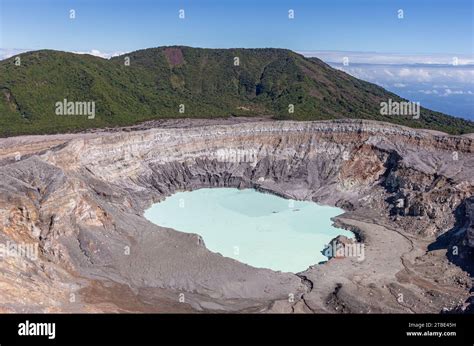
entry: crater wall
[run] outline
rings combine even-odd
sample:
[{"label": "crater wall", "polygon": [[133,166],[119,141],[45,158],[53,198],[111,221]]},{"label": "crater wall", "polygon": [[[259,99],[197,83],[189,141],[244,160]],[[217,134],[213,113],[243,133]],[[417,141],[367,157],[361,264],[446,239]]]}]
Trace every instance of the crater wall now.
[{"label": "crater wall", "polygon": [[[324,122],[247,122],[230,125],[202,124],[117,131],[37,138],[26,146],[19,140],[3,139],[0,191],[0,239],[38,244],[40,260],[18,259],[19,285],[9,264],[2,263],[4,276],[3,293],[24,285],[52,304],[33,299],[23,304],[33,311],[43,311],[54,306],[60,311],[155,311],[168,308],[172,310],[217,311],[372,312],[435,312],[463,307],[473,283],[468,274],[472,261],[472,230],[457,228],[461,218],[456,212],[474,193],[474,146],[472,138],[414,129],[370,121],[341,120]],[[335,221],[363,235],[368,249],[366,262],[359,264],[348,258],[313,266],[302,274],[282,273],[251,267],[207,250],[198,235],[186,234],[154,225],[143,218],[143,211],[153,203],[176,191],[219,186],[250,187],[294,199],[308,200],[341,207],[347,212]],[[18,311],[22,305],[19,295],[12,295],[4,310]],[[461,262],[448,259],[452,247],[461,244]],[[117,301],[125,292],[132,303],[125,308]],[[44,290],[49,281],[63,285],[63,289]],[[400,293],[410,298],[402,303],[397,300]],[[430,273],[428,269],[434,263],[440,268]],[[77,295],[78,299],[70,303],[69,294]],[[110,296],[104,303],[97,297]]]}]

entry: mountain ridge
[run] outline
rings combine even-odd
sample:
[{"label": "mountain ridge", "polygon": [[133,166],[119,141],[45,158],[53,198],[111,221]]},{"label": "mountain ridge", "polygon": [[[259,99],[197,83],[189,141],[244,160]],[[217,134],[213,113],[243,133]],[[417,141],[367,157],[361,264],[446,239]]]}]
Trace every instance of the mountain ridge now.
[{"label": "mountain ridge", "polygon": [[[208,118],[236,116],[269,116],[281,120],[325,120],[341,118],[355,118],[384,121],[416,128],[426,128],[454,134],[474,133],[474,122],[450,116],[421,107],[419,120],[409,116],[388,116],[380,114],[380,102],[394,101],[402,103],[406,100],[374,84],[357,79],[314,58],[307,58],[290,50],[277,48],[242,48],[220,49],[196,48],[181,46],[167,46],[139,50],[108,59],[85,54],[79,54],[50,50],[42,50],[23,53],[0,62],[0,136],[4,137],[24,134],[41,134],[83,131],[87,129],[133,125],[144,121],[165,118]],[[93,118],[82,115],[55,115],[55,104],[64,100],[75,102],[94,102],[97,111]],[[20,66],[14,65],[19,56]]]}]

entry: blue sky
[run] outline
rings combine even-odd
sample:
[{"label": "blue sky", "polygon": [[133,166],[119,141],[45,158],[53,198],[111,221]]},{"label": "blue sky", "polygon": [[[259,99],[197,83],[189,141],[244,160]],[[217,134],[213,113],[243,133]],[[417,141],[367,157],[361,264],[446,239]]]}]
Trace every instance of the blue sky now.
[{"label": "blue sky", "polygon": [[[211,0],[1,0],[1,48],[50,49],[84,51],[95,49],[102,51],[129,51],[147,47],[178,44],[193,46],[217,48],[240,47],[280,47],[295,50],[334,50],[409,53],[473,53],[472,0]],[[186,18],[181,21],[178,17],[178,9],[185,9]],[[288,9],[295,9],[295,19],[288,20]],[[69,19],[69,9],[76,10],[76,20]],[[397,12],[401,8],[404,12],[404,19],[398,19]]]}]

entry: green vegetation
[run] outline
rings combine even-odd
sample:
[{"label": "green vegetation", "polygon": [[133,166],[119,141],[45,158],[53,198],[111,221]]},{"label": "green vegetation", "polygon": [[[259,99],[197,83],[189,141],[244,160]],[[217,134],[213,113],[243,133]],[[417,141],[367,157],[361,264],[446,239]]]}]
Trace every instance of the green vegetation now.
[{"label": "green vegetation", "polygon": [[[0,136],[69,132],[102,127],[125,126],[152,119],[183,117],[272,116],[277,119],[312,120],[342,118],[359,118],[379,120],[420,128],[429,128],[455,134],[474,132],[474,123],[422,108],[420,118],[416,120],[409,116],[380,116],[380,101],[405,101],[399,97],[373,84],[359,80],[331,67],[316,58],[308,59],[289,50],[277,49],[202,49],[186,47],[162,47],[137,51],[107,60],[93,56],[46,50],[20,54],[21,66],[16,66],[14,57],[0,62]],[[56,115],[55,104],[65,99],[75,102],[94,101],[96,106],[96,117],[89,120],[86,115]],[[179,113],[180,104],[185,104],[185,113]],[[234,57],[239,57],[239,66],[234,66]],[[294,113],[288,113],[290,103],[294,106]],[[130,66],[124,64],[127,56],[130,60]]]}]

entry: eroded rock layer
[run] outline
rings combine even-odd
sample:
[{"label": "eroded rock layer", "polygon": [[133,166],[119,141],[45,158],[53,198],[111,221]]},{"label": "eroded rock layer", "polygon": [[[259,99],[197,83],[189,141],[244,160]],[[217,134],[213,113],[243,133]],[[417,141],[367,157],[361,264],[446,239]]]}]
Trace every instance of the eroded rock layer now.
[{"label": "eroded rock layer", "polygon": [[[474,193],[474,140],[467,136],[453,136],[376,122],[340,120],[324,122],[245,122],[233,124],[178,122],[157,128],[132,128],[117,131],[70,135],[8,138],[0,141],[0,229],[0,243],[33,244],[39,249],[37,259],[21,256],[7,256],[0,264],[0,309],[4,311],[189,311],[406,312],[466,311],[472,285],[473,214],[471,197]],[[365,250],[363,261],[354,256],[336,257],[323,264],[316,264],[301,273],[283,273],[249,266],[207,250],[200,237],[157,226],[144,219],[143,212],[147,207],[175,191],[224,186],[229,187],[251,187],[293,199],[310,200],[343,208],[347,212],[335,219],[338,224],[356,232]]]}]

